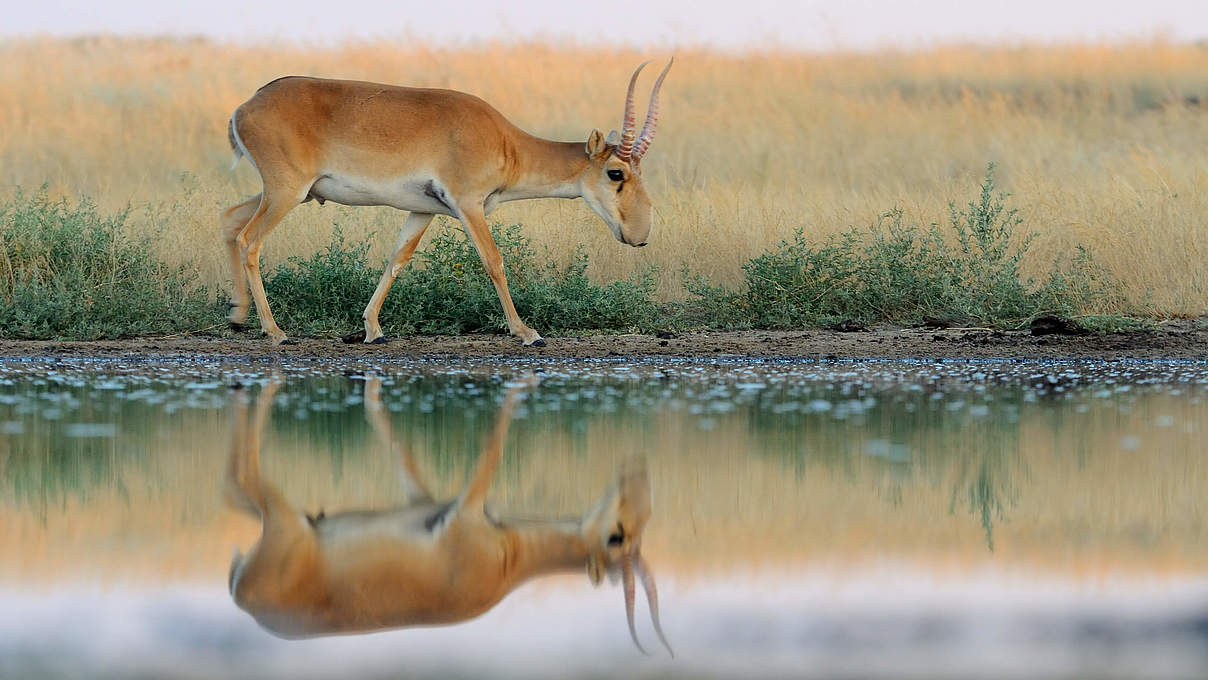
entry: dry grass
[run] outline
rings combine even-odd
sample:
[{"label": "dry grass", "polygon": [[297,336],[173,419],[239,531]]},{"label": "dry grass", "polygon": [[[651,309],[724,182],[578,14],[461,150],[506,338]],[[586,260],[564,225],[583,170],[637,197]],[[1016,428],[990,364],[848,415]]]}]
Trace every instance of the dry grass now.
[{"label": "dry grass", "polygon": [[[1208,48],[1157,43],[1115,47],[949,48],[914,54],[834,55],[680,53],[665,90],[663,124],[646,165],[658,213],[652,245],[639,252],[619,246],[581,202],[544,201],[505,205],[495,217],[524,223],[536,242],[561,258],[583,243],[598,279],[618,278],[651,264],[662,265],[664,293],[675,294],[683,262],[718,282],[734,284],[745,261],[801,228],[816,236],[870,223],[885,209],[901,205],[912,220],[943,220],[948,200],[971,198],[988,160],[997,163],[1001,182],[1039,237],[1030,266],[1038,272],[1074,242],[1085,242],[1125,284],[1132,303],[1142,303],[1159,315],[1203,315],[1208,309],[1208,94]],[[220,209],[258,191],[258,179],[246,162],[230,174],[225,125],[230,112],[267,80],[296,73],[461,89],[480,95],[525,129],[551,138],[583,140],[590,129],[617,126],[626,76],[647,54],[537,45],[443,49],[372,43],[325,49],[97,38],[0,43],[0,198],[18,186],[93,196],[105,208],[153,205],[139,217],[169,261],[194,260],[208,283],[226,282],[215,220]],[[270,261],[311,252],[327,241],[334,221],[352,237],[377,231],[375,258],[383,256],[402,217],[390,210],[306,205],[291,215],[265,249]]]}]

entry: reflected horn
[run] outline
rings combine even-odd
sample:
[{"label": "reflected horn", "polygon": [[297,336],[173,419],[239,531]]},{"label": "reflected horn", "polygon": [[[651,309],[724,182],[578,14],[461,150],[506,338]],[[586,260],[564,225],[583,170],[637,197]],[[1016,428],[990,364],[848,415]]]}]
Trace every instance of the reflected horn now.
[{"label": "reflected horn", "polygon": [[659,615],[658,598],[657,590],[653,575],[644,559],[639,554],[636,559],[636,569],[645,591],[653,625],[660,641],[674,659],[675,654],[667,640],[662,629]]},{"label": "reflected horn", "polygon": [[620,564],[621,568],[627,621],[633,642],[642,653],[649,656],[650,654],[641,644],[637,636],[634,618],[635,600],[635,590],[633,562],[630,556],[626,555],[622,559]]}]

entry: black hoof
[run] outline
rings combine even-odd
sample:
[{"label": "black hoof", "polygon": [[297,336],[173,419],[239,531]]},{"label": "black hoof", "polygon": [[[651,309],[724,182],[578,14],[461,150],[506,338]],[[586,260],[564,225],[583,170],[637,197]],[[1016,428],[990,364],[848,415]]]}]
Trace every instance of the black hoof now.
[{"label": "black hoof", "polygon": [[243,332],[247,330],[247,326],[245,324],[236,322],[229,322],[229,328],[234,332],[239,333]]},{"label": "black hoof", "polygon": [[368,344],[372,344],[379,345],[387,344],[389,342],[385,336],[381,336],[369,342]]},{"label": "black hoof", "polygon": [[289,345],[296,345],[299,343],[295,340],[287,337],[276,344],[280,346]]},{"label": "black hoof", "polygon": [[544,339],[539,338],[527,346],[536,347],[545,347],[546,343]]},{"label": "black hoof", "polygon": [[361,330],[341,337],[341,341],[345,344],[355,344],[364,342],[366,335],[365,330]]}]

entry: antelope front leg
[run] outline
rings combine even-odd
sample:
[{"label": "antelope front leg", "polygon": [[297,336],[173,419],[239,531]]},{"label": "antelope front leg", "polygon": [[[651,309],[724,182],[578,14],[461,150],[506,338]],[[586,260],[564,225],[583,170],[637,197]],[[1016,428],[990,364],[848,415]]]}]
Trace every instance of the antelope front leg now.
[{"label": "antelope front leg", "polygon": [[471,210],[461,212],[459,216],[464,225],[497,292],[511,334],[521,338],[524,346],[544,347],[546,343],[538,333],[523,322],[516,311],[510,296],[503,268],[502,258],[493,239],[481,208],[477,207]]}]

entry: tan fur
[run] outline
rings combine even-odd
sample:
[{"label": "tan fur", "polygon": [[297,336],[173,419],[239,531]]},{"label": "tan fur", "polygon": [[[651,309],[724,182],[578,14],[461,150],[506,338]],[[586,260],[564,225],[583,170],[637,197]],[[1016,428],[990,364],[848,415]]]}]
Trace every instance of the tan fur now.
[{"label": "tan fur", "polygon": [[[615,484],[582,520],[493,520],[484,513],[483,502],[500,457],[519,390],[510,390],[469,484],[458,497],[446,502],[435,502],[415,475],[415,464],[405,451],[400,458],[408,502],[395,508],[344,512],[309,517],[295,509],[273,485],[261,477],[259,466],[259,433],[267,419],[278,383],[272,382],[261,391],[253,422],[249,424],[245,397],[236,399],[234,437],[226,484],[227,501],[236,508],[261,518],[262,535],[246,556],[234,555],[228,584],[234,601],[268,630],[285,638],[371,631],[416,625],[454,623],[483,614],[522,582],[542,574],[578,570],[615,570],[622,555],[639,543],[651,510],[644,464],[627,465]],[[380,380],[369,378],[364,395],[368,419],[383,441],[394,442],[380,401]]]},{"label": "tan fur", "polygon": [[[235,280],[231,323],[243,324],[249,311],[248,284],[264,331],[275,344],[287,341],[270,312],[259,270],[259,255],[265,238],[295,205],[313,199],[356,205],[389,205],[411,211],[373,296],[364,312],[365,342],[381,341],[378,311],[398,271],[407,263],[434,214],[446,214],[461,220],[496,288],[510,331],[527,345],[544,344],[539,334],[520,320],[509,295],[500,255],[487,226],[486,215],[501,202],[544,197],[582,198],[603,218],[619,241],[636,246],[646,245],[653,211],[638,167],[616,157],[614,148],[595,130],[586,144],[547,141],[523,132],[480,98],[450,90],[407,88],[363,82],[287,76],[267,84],[233,112],[229,134],[236,156],[247,155],[262,177],[262,195],[226,210],[221,221]],[[611,169],[625,174],[621,183],[607,177]]]}]

